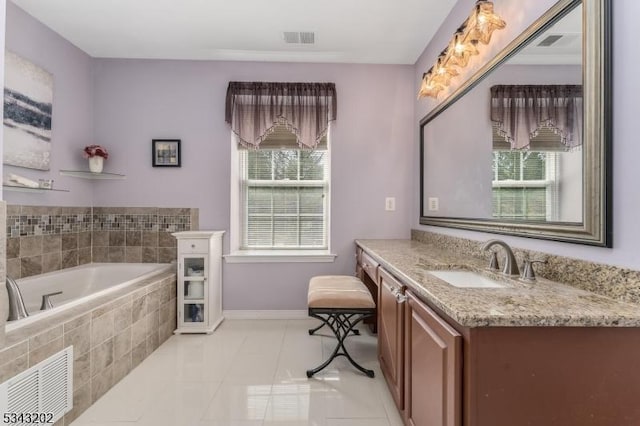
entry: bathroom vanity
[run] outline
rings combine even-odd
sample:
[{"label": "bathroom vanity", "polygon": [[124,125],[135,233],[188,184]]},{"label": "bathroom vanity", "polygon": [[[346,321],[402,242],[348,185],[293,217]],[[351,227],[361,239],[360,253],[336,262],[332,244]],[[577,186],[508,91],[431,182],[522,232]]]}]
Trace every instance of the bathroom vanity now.
[{"label": "bathroom vanity", "polygon": [[[640,424],[640,312],[637,305],[626,303],[573,287],[540,278],[536,282],[527,283],[486,270],[486,262],[441,249],[438,245],[406,240],[357,240],[358,268],[371,271],[378,288],[378,333],[380,365],[392,395],[408,426],[512,426],[519,425],[568,426],[630,426]],[[442,271],[468,273],[488,282],[486,286],[474,280],[459,287],[435,276]],[[445,280],[456,281],[444,274]]]}]

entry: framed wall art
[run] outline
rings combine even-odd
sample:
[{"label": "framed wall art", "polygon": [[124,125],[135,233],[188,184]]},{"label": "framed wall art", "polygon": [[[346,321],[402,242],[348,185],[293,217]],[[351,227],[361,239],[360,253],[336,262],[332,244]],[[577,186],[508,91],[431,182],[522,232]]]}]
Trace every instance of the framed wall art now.
[{"label": "framed wall art", "polygon": [[178,139],[152,139],[152,163],[153,167],[181,167],[181,151],[180,147],[181,141]]},{"label": "framed wall art", "polygon": [[52,112],[53,94],[53,75],[26,59],[8,50],[5,54],[4,124],[4,134],[3,163],[8,165],[40,170],[50,170],[50,165]]}]

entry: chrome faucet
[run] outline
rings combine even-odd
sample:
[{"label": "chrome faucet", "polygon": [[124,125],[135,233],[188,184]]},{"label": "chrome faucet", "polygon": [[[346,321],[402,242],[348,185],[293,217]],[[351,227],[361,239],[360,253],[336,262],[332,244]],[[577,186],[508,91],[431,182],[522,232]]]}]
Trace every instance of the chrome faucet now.
[{"label": "chrome faucet", "polygon": [[16,282],[11,277],[7,276],[6,279],[6,285],[8,296],[9,308],[8,321],[11,321],[20,319],[25,318],[29,315],[24,304],[23,298],[19,288]]},{"label": "chrome faucet", "polygon": [[505,252],[505,261],[502,273],[506,275],[516,276],[520,275],[519,269],[514,255],[512,250],[508,244],[501,240],[494,239],[486,242],[482,248],[484,251],[489,250],[492,246],[497,245],[501,246]]}]

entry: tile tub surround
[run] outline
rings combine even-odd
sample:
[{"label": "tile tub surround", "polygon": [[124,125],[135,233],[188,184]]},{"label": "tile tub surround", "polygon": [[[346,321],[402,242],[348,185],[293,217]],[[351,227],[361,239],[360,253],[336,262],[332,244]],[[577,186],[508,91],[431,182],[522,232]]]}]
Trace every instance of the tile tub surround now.
[{"label": "tile tub surround", "polygon": [[198,229],[198,209],[186,208],[159,208],[151,207],[137,208],[29,206],[11,205],[7,207],[7,239],[5,244],[8,274],[14,278],[21,278],[76,266],[92,262],[168,263],[176,259],[176,241],[170,232]]},{"label": "tile tub surround", "polygon": [[[535,270],[536,276],[563,283],[584,290],[624,302],[640,304],[640,271],[608,265],[572,258],[512,247],[519,265],[522,265],[523,259],[546,260],[547,264],[535,263]],[[485,241],[477,241],[413,229],[411,235],[412,240],[435,245],[441,248],[488,262],[488,253],[481,249]],[[496,235],[497,240],[501,237]]]},{"label": "tile tub surround", "polygon": [[[479,259],[443,248],[438,243],[425,243],[413,240],[357,240],[357,244],[361,247],[385,268],[418,294],[462,326],[469,327],[561,327],[640,327],[640,309],[635,305],[541,278],[534,283],[525,283],[504,277],[501,273],[485,271],[487,259]],[[468,269],[489,274],[492,278],[505,284],[504,288],[458,288],[448,284],[425,272],[440,269]]]},{"label": "tile tub surround", "polygon": [[198,229],[198,209],[186,208],[129,208],[93,207],[93,262],[169,263],[177,258],[177,241],[170,233]]},{"label": "tile tub surround", "polygon": [[6,223],[6,262],[7,274],[14,278],[21,278],[71,267],[91,262],[91,241],[92,219],[90,207],[63,207],[8,205]]},{"label": "tile tub surround", "polygon": [[170,337],[176,326],[176,277],[174,272],[164,272],[135,285],[133,289],[125,289],[90,302],[83,306],[75,307],[6,334],[7,347],[0,351],[0,383],[70,345],[74,346],[73,410],[66,414],[62,423],[56,424],[68,425]]}]

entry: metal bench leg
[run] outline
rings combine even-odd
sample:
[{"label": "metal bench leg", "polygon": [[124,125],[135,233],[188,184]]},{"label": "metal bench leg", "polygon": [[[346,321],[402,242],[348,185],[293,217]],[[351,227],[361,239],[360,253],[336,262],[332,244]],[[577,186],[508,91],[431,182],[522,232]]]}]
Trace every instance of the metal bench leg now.
[{"label": "metal bench leg", "polygon": [[[323,321],[320,325],[315,328],[311,329],[308,330],[309,335],[313,335],[314,333],[324,327],[326,324],[323,319]],[[359,330],[354,328],[351,332],[355,335],[360,335],[360,331]],[[333,320],[331,319],[333,318],[328,318],[329,321]],[[334,321],[331,322],[335,322],[335,319]]]},{"label": "metal bench leg", "polygon": [[[316,368],[308,370],[306,373],[309,378],[326,367],[338,356],[345,356],[350,362],[355,367],[369,377],[374,377],[374,371],[365,368],[358,364],[349,354],[343,342],[353,330],[356,325],[363,320],[373,315],[373,312],[347,312],[340,310],[333,311],[324,309],[322,313],[316,313],[313,309],[309,309],[309,315],[322,321],[324,323],[320,326],[327,325],[331,329],[337,339],[337,343],[335,348],[329,358]],[[326,314],[326,318],[322,316]]]}]

